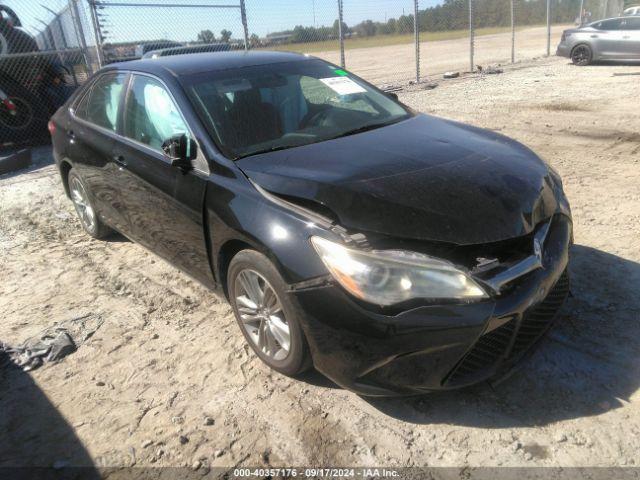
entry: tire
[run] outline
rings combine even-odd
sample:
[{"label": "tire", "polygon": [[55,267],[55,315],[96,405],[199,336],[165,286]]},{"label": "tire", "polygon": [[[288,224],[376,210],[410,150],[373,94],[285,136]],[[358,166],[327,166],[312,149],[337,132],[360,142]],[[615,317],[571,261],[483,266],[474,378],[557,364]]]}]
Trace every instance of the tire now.
[{"label": "tire", "polygon": [[96,239],[102,239],[113,233],[113,230],[102,222],[99,217],[87,189],[79,175],[72,168],[68,174],[68,179],[69,193],[83,228],[90,236]]},{"label": "tire", "polygon": [[592,62],[593,54],[591,48],[585,44],[581,44],[574,47],[571,53],[571,59],[574,64],[578,66],[587,66]]},{"label": "tire", "polygon": [[[45,107],[44,100],[38,98],[32,93],[17,82],[8,77],[2,76],[0,80],[0,88],[7,96],[13,105],[13,109],[8,109],[4,103],[0,104],[0,144],[11,143],[21,144],[46,139],[48,134],[46,126],[50,115]],[[3,64],[3,69],[12,66]]]},{"label": "tire", "polygon": [[[273,264],[265,255],[253,250],[242,250],[233,257],[228,269],[227,280],[229,299],[239,326],[246,340],[261,360],[271,368],[287,376],[295,376],[309,369],[311,365],[311,358],[308,346],[298,318],[298,310],[286,290],[286,284]],[[262,292],[262,297],[255,292],[250,292],[256,285]],[[287,346],[285,325],[289,333]],[[262,298],[258,303],[253,301]],[[253,281],[257,281],[257,286]]]}]

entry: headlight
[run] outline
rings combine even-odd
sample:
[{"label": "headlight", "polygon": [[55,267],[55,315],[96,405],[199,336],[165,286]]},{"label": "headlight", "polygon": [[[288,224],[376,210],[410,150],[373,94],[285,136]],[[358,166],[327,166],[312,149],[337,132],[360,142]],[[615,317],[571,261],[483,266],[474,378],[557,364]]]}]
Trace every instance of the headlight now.
[{"label": "headlight", "polygon": [[486,293],[473,279],[449,262],[413,252],[391,250],[363,251],[352,249],[320,237],[313,236],[311,241],[322,260],[332,275],[345,289],[358,298],[379,305],[390,305],[414,298],[475,300],[489,297]]}]

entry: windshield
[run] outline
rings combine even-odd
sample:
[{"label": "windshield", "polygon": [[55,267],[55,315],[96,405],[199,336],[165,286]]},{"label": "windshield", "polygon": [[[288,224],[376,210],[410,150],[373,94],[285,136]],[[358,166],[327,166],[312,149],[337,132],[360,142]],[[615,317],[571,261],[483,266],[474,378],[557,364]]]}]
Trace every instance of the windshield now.
[{"label": "windshield", "polygon": [[195,107],[211,135],[224,154],[235,159],[259,153],[310,144],[375,128],[402,120],[411,115],[404,107],[386,95],[360,79],[337,67],[316,59],[247,67],[195,75],[186,79],[186,89]]}]

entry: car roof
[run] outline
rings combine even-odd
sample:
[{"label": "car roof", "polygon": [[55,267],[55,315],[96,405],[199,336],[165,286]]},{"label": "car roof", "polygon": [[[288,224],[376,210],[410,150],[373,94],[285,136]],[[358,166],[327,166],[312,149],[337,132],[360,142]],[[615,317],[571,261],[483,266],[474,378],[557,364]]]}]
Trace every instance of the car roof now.
[{"label": "car roof", "polygon": [[584,26],[592,26],[599,23],[612,20],[628,20],[629,16],[616,16],[618,17],[613,17],[600,19],[589,23]]},{"label": "car roof", "polygon": [[115,63],[105,67],[105,70],[119,70],[136,71],[154,74],[170,74],[177,77],[199,73],[220,71],[250,66],[264,65],[305,60],[309,58],[305,55],[289,52],[259,51],[233,51],[231,52],[211,52],[193,53],[160,57],[152,59],[144,59]]}]

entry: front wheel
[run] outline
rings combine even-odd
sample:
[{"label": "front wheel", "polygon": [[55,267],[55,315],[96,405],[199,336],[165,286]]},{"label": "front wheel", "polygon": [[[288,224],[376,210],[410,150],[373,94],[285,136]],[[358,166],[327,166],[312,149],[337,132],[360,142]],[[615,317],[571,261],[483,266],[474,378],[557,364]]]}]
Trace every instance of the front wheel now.
[{"label": "front wheel", "polygon": [[572,51],[571,55],[571,59],[574,64],[578,66],[585,66],[590,64],[592,60],[592,52],[591,48],[587,45],[582,44],[575,47]]},{"label": "front wheel", "polygon": [[246,340],[262,361],[275,370],[289,376],[293,376],[307,370],[311,364],[308,346],[298,319],[297,310],[285,290],[287,286],[279,273],[267,257],[255,250],[242,250],[230,262],[227,278],[230,302],[233,308],[236,319]]}]

